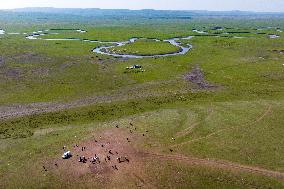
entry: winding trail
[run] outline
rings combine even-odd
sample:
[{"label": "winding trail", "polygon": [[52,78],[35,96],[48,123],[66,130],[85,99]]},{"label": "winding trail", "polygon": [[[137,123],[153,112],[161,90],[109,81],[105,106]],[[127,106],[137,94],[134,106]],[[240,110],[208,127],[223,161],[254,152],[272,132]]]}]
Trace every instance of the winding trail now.
[{"label": "winding trail", "polygon": [[200,165],[212,167],[231,171],[244,172],[258,174],[266,176],[273,177],[279,179],[284,180],[284,173],[282,172],[274,171],[252,166],[243,165],[236,163],[231,162],[222,160],[208,159],[203,159],[194,157],[190,157],[178,154],[170,155],[155,153],[146,152],[143,154],[145,159],[150,158],[158,159],[163,160],[167,160],[178,161],[191,164],[194,165]]},{"label": "winding trail", "polygon": [[[182,146],[186,144],[190,144],[196,142],[209,138],[218,134],[222,132],[227,131],[238,129],[238,127],[230,127],[228,128],[222,129],[207,135],[206,136],[194,139],[181,143],[173,145],[170,147],[175,147]],[[272,112],[272,107],[270,104],[268,107],[262,115],[254,121],[250,123],[246,124],[243,125],[250,126],[251,126],[259,122],[265,118],[268,114]]]},{"label": "winding trail", "polygon": [[104,103],[115,101],[115,98],[118,102],[121,98],[114,96],[98,96],[92,98],[82,99],[67,103],[62,103],[58,102],[58,103],[54,102],[46,103],[41,103],[23,104],[4,106],[0,106],[0,120],[8,119],[13,118],[32,115],[36,114],[52,112],[63,110],[90,105]]},{"label": "winding trail", "polygon": [[[97,105],[105,103],[122,102],[132,100],[143,99],[151,97],[165,97],[169,95],[165,93],[140,93],[142,92],[136,93],[139,88],[145,86],[133,86],[130,88],[122,88],[113,94],[109,95],[101,95],[88,97],[68,102],[47,102],[24,104],[13,104],[0,106],[0,120],[2,120],[20,117],[32,115],[37,114],[53,112],[65,110],[75,108],[93,105]],[[191,89],[189,90],[180,91],[177,93],[181,95],[192,91]]]}]

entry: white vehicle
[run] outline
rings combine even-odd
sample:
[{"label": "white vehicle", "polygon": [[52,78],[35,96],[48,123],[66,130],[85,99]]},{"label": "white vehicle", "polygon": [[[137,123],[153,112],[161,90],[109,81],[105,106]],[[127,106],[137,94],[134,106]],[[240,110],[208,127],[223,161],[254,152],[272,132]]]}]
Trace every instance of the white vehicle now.
[{"label": "white vehicle", "polygon": [[64,154],[62,156],[63,159],[68,159],[72,157],[72,155],[70,151],[66,151],[68,152],[64,152]]},{"label": "white vehicle", "polygon": [[143,67],[140,65],[134,65],[130,67],[126,67],[126,69],[141,69]]}]

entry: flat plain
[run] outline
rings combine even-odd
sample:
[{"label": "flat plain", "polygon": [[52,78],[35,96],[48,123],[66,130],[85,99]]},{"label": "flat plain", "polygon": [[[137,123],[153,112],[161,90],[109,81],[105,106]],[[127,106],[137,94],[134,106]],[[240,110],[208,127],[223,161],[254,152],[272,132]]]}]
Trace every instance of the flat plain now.
[{"label": "flat plain", "polygon": [[[61,15],[31,13],[31,14],[10,13],[0,12],[0,27],[5,33],[0,36],[0,188],[196,188],[284,188],[284,118],[284,24],[283,17],[257,17],[251,16],[229,17],[208,16],[187,18],[155,18],[135,17],[126,19],[77,17]],[[94,53],[93,49],[127,41],[133,38],[138,38],[135,42],[106,49],[111,53],[148,56],[179,52],[179,48],[163,40],[174,39],[182,46],[192,45],[192,49],[183,55],[138,58],[118,57]],[[63,151],[70,151],[73,156],[68,159],[62,159]],[[84,157],[86,161],[77,161]]]}]

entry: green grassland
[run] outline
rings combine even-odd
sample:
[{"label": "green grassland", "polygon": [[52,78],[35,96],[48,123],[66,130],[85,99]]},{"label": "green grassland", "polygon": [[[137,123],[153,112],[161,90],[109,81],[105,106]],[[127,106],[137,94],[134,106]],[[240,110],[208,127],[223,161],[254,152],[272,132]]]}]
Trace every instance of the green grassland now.
[{"label": "green grassland", "polygon": [[[51,123],[44,129],[37,128],[34,136],[23,139],[6,139],[1,141],[1,153],[2,161],[7,162],[1,166],[1,172],[6,173],[4,179],[7,187],[16,187],[19,185],[29,188],[39,184],[41,187],[47,187],[55,183],[55,188],[58,183],[69,187],[69,183],[63,184],[64,180],[53,178],[52,174],[48,174],[48,178],[40,171],[44,160],[58,155],[59,150],[62,145],[71,145],[79,140],[77,138],[81,140],[91,137],[88,133],[96,132],[101,129],[114,127],[114,122],[124,127],[131,121],[138,128],[137,132],[142,134],[145,129],[149,130],[149,134],[145,143],[140,143],[138,148],[155,149],[164,153],[168,151],[169,146],[179,144],[183,142],[203,137],[220,130],[230,128],[210,137],[187,145],[183,145],[175,148],[176,152],[188,155],[216,159],[221,159],[240,163],[246,165],[253,165],[272,170],[283,171],[283,162],[282,158],[283,150],[282,129],[283,121],[276,118],[283,115],[283,102],[265,101],[252,102],[244,101],[236,101],[228,103],[223,102],[193,105],[183,105],[177,104],[160,109],[125,117],[108,122],[100,122],[112,116],[104,117],[107,113],[100,116],[96,113],[93,119],[97,116],[98,122],[89,121],[88,125],[71,120],[71,123],[64,123],[65,126]],[[208,167],[182,165],[170,162],[158,163],[149,161],[146,168],[148,174],[148,178],[152,178],[153,182],[158,185],[178,187],[184,188],[188,186],[195,188],[221,187],[228,188],[248,188],[255,186],[266,188],[280,188],[284,186],[282,181],[256,175],[247,174],[226,173],[222,171],[208,169]],[[171,139],[179,132],[186,129],[196,121],[201,121],[200,125],[193,129],[192,133],[180,138],[173,142]],[[252,124],[258,117],[264,113],[268,106],[272,107],[272,113],[259,122]],[[176,174],[175,171],[180,172],[183,181],[176,186],[175,179],[169,175]],[[36,177],[33,179],[28,175],[24,174],[27,170]],[[210,113],[211,108],[213,112],[210,119],[206,119]],[[88,186],[85,183],[80,183],[80,187]],[[17,157],[17,161],[13,161],[12,157]],[[157,169],[161,174],[157,176]],[[215,182],[219,179],[224,182]],[[18,173],[13,173],[16,169]],[[25,182],[29,178],[29,183]],[[193,183],[191,179],[195,179]]]},{"label": "green grassland", "polygon": [[145,40],[141,39],[132,43],[125,46],[120,47],[116,47],[109,49],[109,53],[110,52],[118,54],[123,54],[142,55],[160,55],[172,53],[181,51],[180,50],[180,48],[172,45],[168,42],[159,42],[151,40]]},{"label": "green grassland", "polygon": [[[115,188],[136,188],[135,181],[124,174],[122,180],[115,180],[108,186],[95,181],[98,178],[88,173],[80,178],[65,178],[50,172],[46,173],[42,171],[43,162],[60,157],[62,146],[69,146],[92,138],[93,134],[112,128],[117,124],[124,129],[131,122],[135,125],[137,134],[141,135],[148,129],[144,142],[134,143],[137,150],[168,154],[170,149],[182,156],[226,161],[284,173],[283,149],[284,85],[284,55],[272,50],[284,50],[284,34],[268,26],[284,28],[283,19],[279,18],[270,20],[260,19],[236,20],[196,18],[192,20],[118,20],[112,23],[108,20],[95,20],[90,23],[68,23],[68,19],[64,21],[59,20],[43,23],[11,23],[0,20],[0,26],[10,32],[28,32],[56,28],[85,29],[87,33],[80,33],[73,31],[59,31],[58,35],[47,34],[41,38],[74,38],[107,41],[125,41],[133,37],[165,39],[193,35],[193,39],[179,40],[183,44],[192,44],[193,49],[184,55],[156,58],[126,59],[96,54],[91,50],[103,44],[80,41],[61,41],[27,40],[24,35],[0,35],[0,107],[38,103],[66,103],[89,98],[103,97],[111,100],[62,110],[0,120],[0,188]],[[220,169],[204,165],[195,165],[177,161],[152,159],[145,162],[143,179],[152,184],[148,188],[284,188],[284,180],[254,173]],[[112,49],[115,53],[146,55],[161,54],[178,51],[178,48],[167,43],[144,40],[139,40],[134,43]],[[197,65],[203,70],[206,81],[218,86],[213,89],[203,89],[183,78]],[[140,64],[146,72],[140,73],[125,73],[125,67]],[[221,31],[211,30],[215,26],[230,27]],[[269,39],[267,34],[280,34],[280,38]],[[193,29],[207,31],[209,34],[197,34]],[[226,34],[230,32],[245,32]],[[256,34],[261,31],[266,34]],[[258,31],[260,27],[266,28]]]}]

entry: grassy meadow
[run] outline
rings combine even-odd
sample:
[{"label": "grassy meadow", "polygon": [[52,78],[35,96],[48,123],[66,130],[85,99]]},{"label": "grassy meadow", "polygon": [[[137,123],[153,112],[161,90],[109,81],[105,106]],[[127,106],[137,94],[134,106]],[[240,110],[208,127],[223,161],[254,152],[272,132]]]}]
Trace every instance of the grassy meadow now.
[{"label": "grassy meadow", "polygon": [[[136,19],[110,21],[101,19],[88,22],[64,19],[54,21],[52,17],[46,23],[10,22],[0,19],[0,27],[6,31],[6,35],[0,35],[0,113],[23,107],[38,107],[42,104],[52,107],[75,103],[76,105],[65,108],[24,115],[12,116],[0,119],[0,188],[183,188],[284,188],[284,178],[272,175],[284,174],[284,137],[284,54],[279,52],[284,49],[283,18],[263,19],[240,18],[230,20],[222,18],[194,18],[189,20],[177,19],[164,20],[159,18],[150,20]],[[137,152],[137,166],[128,171],[124,170],[99,174],[86,173],[79,175],[71,173],[70,169],[53,168],[50,163],[61,159],[63,145],[71,149],[73,145],[83,143],[113,130],[116,126],[127,133],[124,138],[131,136],[133,140],[128,144]],[[164,54],[179,51],[177,47],[165,42],[156,42],[150,39],[164,40],[168,38],[194,36],[193,38],[179,40],[181,44],[191,44],[194,48],[184,55],[154,58],[120,58],[92,53],[92,49],[103,45],[98,42],[85,42],[84,39],[92,40],[121,42],[136,37],[141,39],[125,46],[112,48],[111,51],[121,54],[151,55]],[[185,79],[185,75],[191,72],[196,66],[200,67],[204,75],[204,79],[216,87],[207,89]],[[35,31],[52,29],[59,34],[46,34],[38,40],[29,40],[24,37]],[[139,64],[145,72],[125,72],[126,67]],[[82,39],[77,41],[44,40],[42,39],[57,39],[75,38]],[[66,28],[87,30],[87,33],[80,33]],[[270,39],[267,34],[277,34],[280,38]],[[27,34],[11,35],[7,32],[26,32]],[[130,123],[135,129],[135,134],[129,133]],[[207,32],[202,34],[192,31],[195,29]],[[267,175],[259,173],[257,169],[263,169]],[[222,30],[215,30],[214,26],[222,26]],[[150,155],[141,160],[143,153]],[[252,167],[251,170],[242,167],[245,166]]]},{"label": "grassy meadow", "polygon": [[177,47],[170,44],[171,43],[158,41],[149,40],[141,39],[143,40],[139,40],[134,43],[129,44],[125,46],[119,47],[115,47],[108,50],[111,52],[113,52],[119,54],[126,54],[139,55],[143,55],[147,56],[148,55],[167,54],[180,51],[180,48]]}]

